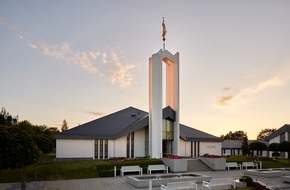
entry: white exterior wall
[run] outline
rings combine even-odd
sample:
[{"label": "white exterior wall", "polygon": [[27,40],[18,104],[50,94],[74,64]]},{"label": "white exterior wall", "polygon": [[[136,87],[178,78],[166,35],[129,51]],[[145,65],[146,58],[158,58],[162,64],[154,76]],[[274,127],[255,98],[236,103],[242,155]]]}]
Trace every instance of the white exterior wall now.
[{"label": "white exterior wall", "polygon": [[269,139],[269,144],[274,143],[280,143],[280,136],[278,136],[274,138],[270,140]]},{"label": "white exterior wall", "polygon": [[140,129],[134,132],[134,156],[137,157],[145,157],[145,128],[141,128],[143,129]]},{"label": "white exterior wall", "polygon": [[222,147],[222,143],[220,142],[200,142],[200,155],[208,154],[213,155],[222,155],[221,152]]},{"label": "white exterior wall", "polygon": [[[269,144],[274,143],[280,143],[280,136],[278,136],[274,138],[270,140],[269,139]],[[269,151],[269,157],[273,157],[272,156],[273,151]]]},{"label": "white exterior wall", "polygon": [[194,151],[192,147],[191,146],[191,142],[187,142],[187,149],[186,156],[191,156],[191,151]]},{"label": "white exterior wall", "polygon": [[126,157],[126,147],[127,139],[125,135],[124,137],[118,138],[120,139],[113,140],[109,140],[108,143],[108,156],[109,158],[114,157]]},{"label": "white exterior wall", "polygon": [[180,138],[179,143],[179,155],[181,156],[185,156],[186,152],[186,141],[184,141],[184,140]]},{"label": "white exterior wall", "polygon": [[56,139],[56,158],[89,158],[93,159],[94,157],[94,140],[73,139],[72,139]]}]

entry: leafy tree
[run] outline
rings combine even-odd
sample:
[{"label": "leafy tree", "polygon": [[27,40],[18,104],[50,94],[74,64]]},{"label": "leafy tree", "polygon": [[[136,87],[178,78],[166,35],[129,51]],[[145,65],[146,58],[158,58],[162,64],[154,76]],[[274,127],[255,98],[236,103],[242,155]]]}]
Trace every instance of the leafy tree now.
[{"label": "leafy tree", "polygon": [[231,131],[227,134],[226,135],[222,135],[221,138],[225,140],[243,140],[243,138],[246,134],[245,132],[240,130],[240,131],[233,132]]},{"label": "leafy tree", "polygon": [[39,158],[40,152],[37,146],[29,134],[26,130],[19,126],[5,126],[1,125],[0,128],[0,170],[4,169],[8,169],[21,168],[21,190],[25,190],[26,188],[25,184],[26,174],[26,166],[30,165],[36,162]]},{"label": "leafy tree", "polygon": [[269,143],[268,150],[271,151],[277,152],[278,151],[278,147],[279,143],[271,143],[270,145]]},{"label": "leafy tree", "polygon": [[262,140],[266,137],[270,135],[272,132],[276,131],[276,129],[275,128],[269,129],[265,128],[267,129],[262,129],[257,136],[257,140]]},{"label": "leafy tree", "polygon": [[248,138],[246,133],[244,137],[243,137],[241,149],[242,149],[242,154],[245,155],[249,155],[250,153],[250,151],[248,143]]},{"label": "leafy tree", "polygon": [[50,137],[48,135],[42,134],[37,134],[39,135],[35,135],[33,138],[38,148],[40,149],[41,153],[45,154],[50,153],[53,149],[53,142],[52,142]]},{"label": "leafy tree", "polygon": [[278,148],[278,151],[285,152],[289,153],[288,154],[288,161],[289,163],[289,158],[290,154],[289,156],[290,152],[290,142],[288,141],[284,141],[280,143],[279,144],[277,148]]},{"label": "leafy tree", "polygon": [[68,125],[66,120],[63,120],[62,127],[61,125],[61,130],[62,132],[68,130]]},{"label": "leafy tree", "polygon": [[18,120],[18,116],[15,116],[13,117],[9,114],[3,106],[0,113],[0,124],[4,125],[8,125],[9,126],[17,124]]},{"label": "leafy tree", "polygon": [[249,149],[252,151],[256,150],[257,152],[258,157],[260,155],[262,155],[262,151],[267,150],[267,145],[265,143],[257,141],[254,141],[256,142],[251,142],[253,143],[249,144]]},{"label": "leafy tree", "polygon": [[12,169],[17,168],[21,168],[21,188],[25,190],[25,184],[26,166],[34,163],[38,160],[40,155],[48,153],[52,151],[55,146],[55,141],[52,136],[59,132],[57,128],[49,128],[44,125],[34,125],[26,120],[18,122],[18,117],[13,117],[7,112],[5,108],[2,108],[0,115],[0,128],[1,126],[0,135],[0,170],[10,168]]},{"label": "leafy tree", "polygon": [[272,143],[268,145],[268,151],[273,151],[272,156],[275,157],[279,156],[280,154],[278,151],[278,147],[279,143]]}]

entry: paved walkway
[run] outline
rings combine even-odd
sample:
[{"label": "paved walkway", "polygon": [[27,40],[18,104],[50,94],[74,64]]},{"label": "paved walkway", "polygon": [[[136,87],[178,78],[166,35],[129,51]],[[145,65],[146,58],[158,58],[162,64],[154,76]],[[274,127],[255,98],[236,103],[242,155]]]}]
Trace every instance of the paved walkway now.
[{"label": "paved walkway", "polygon": [[[43,181],[27,183],[27,190],[144,190],[149,188],[136,188],[126,182],[126,177],[119,177],[113,178],[95,178],[91,179],[71,180],[49,181]],[[208,175],[212,177],[213,179],[218,178],[233,178],[237,179],[244,175],[243,170],[233,170],[229,171],[211,171],[195,172],[198,173]],[[278,178],[267,178],[252,176],[254,180],[261,181],[268,185],[278,187],[281,189],[286,189],[290,190],[290,184],[283,183],[282,179]],[[0,190],[20,190],[20,183],[13,183],[5,184],[1,183],[0,186]],[[161,187],[154,187],[153,190],[159,190]],[[201,184],[198,184],[200,190],[201,188]]]}]

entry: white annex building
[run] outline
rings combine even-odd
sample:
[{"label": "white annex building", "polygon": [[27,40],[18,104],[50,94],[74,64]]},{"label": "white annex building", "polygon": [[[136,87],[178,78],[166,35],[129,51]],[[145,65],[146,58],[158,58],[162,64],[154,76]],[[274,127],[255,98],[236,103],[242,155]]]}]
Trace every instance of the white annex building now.
[{"label": "white annex building", "polygon": [[[196,157],[206,154],[221,155],[222,145],[222,139],[212,135],[181,124],[179,120],[179,60],[179,53],[173,54],[165,50],[165,44],[163,49],[152,55],[149,59],[149,113],[133,107],[129,107],[106,116],[89,122],[60,133],[56,137],[56,158],[59,159],[75,158],[80,159],[104,159],[122,157],[132,158],[139,157],[161,158],[166,155],[176,155],[190,157]],[[163,21],[163,42],[165,39],[166,29]],[[166,69],[166,76],[163,77],[163,65]],[[163,96],[163,88],[165,93]],[[162,100],[165,96],[165,101]]]}]

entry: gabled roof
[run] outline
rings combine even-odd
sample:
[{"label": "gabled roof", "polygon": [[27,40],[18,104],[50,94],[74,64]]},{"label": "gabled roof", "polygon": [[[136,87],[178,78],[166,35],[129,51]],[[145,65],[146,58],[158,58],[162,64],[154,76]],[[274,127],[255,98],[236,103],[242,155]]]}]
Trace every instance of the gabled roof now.
[{"label": "gabled roof", "polygon": [[[242,144],[242,140],[223,140],[222,144],[222,148],[227,149],[241,149],[243,142]],[[248,144],[250,144],[254,142],[261,142],[266,144],[267,146],[268,144],[268,143],[264,141],[260,140],[248,140]]]},{"label": "gabled roof", "polygon": [[[109,139],[113,140],[119,138],[144,127],[149,126],[149,116],[148,112],[143,111],[139,109],[132,107],[127,108],[103,117],[81,125],[60,133],[54,137],[57,139]],[[200,141],[217,142],[221,142],[222,139],[201,131],[192,128],[184,125],[180,124],[180,137],[186,141]],[[163,118],[175,120],[175,113],[173,109],[169,107],[163,108]]]},{"label": "gabled roof", "polygon": [[233,148],[237,149],[240,149],[242,145],[242,140],[224,140],[222,143],[222,148],[224,148],[231,149],[229,148],[235,149]]},{"label": "gabled roof", "polygon": [[78,126],[63,132],[55,136],[55,138],[60,139],[116,139],[120,137],[138,129],[144,127],[144,122],[147,123],[146,119],[144,120],[148,113],[133,107],[129,107],[119,111],[103,117],[84,124]]},{"label": "gabled roof", "polygon": [[215,142],[222,142],[222,139],[215,136],[209,134],[196,129],[186,126],[182,124],[180,124],[180,137],[186,141],[198,141]]},{"label": "gabled roof", "polygon": [[286,132],[290,132],[290,124],[286,124],[284,125],[280,128],[277,130],[273,132],[268,136],[264,138],[264,141],[268,141]]}]

